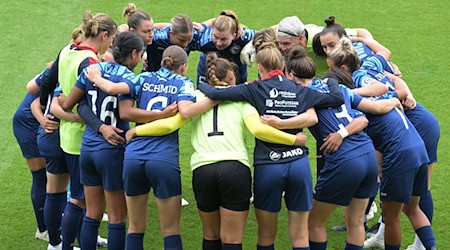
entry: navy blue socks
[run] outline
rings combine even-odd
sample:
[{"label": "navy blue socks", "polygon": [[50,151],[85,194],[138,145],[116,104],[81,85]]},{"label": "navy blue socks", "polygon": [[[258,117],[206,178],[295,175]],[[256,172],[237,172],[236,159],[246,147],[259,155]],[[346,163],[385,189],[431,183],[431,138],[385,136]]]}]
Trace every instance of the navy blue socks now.
[{"label": "navy blue socks", "polygon": [[118,223],[116,224],[108,224],[108,249],[111,250],[121,250],[125,249],[125,237],[126,239],[125,223]]},{"label": "navy blue socks", "polygon": [[37,171],[31,172],[32,176],[31,195],[31,199],[39,231],[42,232],[47,230],[44,218],[44,207],[46,196],[46,185],[47,181],[46,174],[46,169],[44,168]]}]

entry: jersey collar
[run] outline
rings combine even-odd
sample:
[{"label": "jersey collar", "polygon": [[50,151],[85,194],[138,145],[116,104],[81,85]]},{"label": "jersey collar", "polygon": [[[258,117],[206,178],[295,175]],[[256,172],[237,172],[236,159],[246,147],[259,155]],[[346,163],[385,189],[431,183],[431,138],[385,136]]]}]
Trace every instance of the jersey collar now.
[{"label": "jersey collar", "polygon": [[98,51],[90,47],[86,46],[81,46],[80,43],[76,43],[74,44],[77,49],[82,50],[90,50],[96,54],[98,54]]},{"label": "jersey collar", "polygon": [[263,80],[269,79],[275,76],[285,76],[282,70],[275,70],[271,71],[267,77],[260,79]]}]

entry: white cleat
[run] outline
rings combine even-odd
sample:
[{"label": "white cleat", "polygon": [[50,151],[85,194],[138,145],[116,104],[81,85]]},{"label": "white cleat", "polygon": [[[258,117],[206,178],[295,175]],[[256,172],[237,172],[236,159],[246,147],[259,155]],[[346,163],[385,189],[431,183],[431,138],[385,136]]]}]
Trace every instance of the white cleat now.
[{"label": "white cleat", "polygon": [[254,195],[252,192],[252,195],[249,200],[250,204],[254,203]]},{"label": "white cleat", "polygon": [[97,246],[98,248],[102,247],[106,247],[108,244],[108,240],[98,235],[97,242]]},{"label": "white cleat", "polygon": [[42,232],[39,231],[39,229],[37,229],[35,234],[35,238],[41,240],[47,241],[48,242],[49,240],[48,231],[46,230]]},{"label": "white cleat", "polygon": [[108,222],[106,221],[108,221],[108,216],[105,212],[102,217],[102,221]]},{"label": "white cleat", "polygon": [[367,220],[370,220],[374,218],[374,216],[377,212],[377,207],[375,202],[373,202],[369,211],[369,214],[367,216]]},{"label": "white cleat", "polygon": [[55,246],[54,246],[50,244],[48,244],[48,246],[47,250],[62,250],[62,241],[61,243]]},{"label": "white cleat", "polygon": [[425,247],[416,245],[417,244],[412,244],[408,246],[405,250],[425,250]]},{"label": "white cleat", "polygon": [[365,241],[364,244],[363,248],[380,248],[384,249],[384,235],[379,234],[375,234]]},{"label": "white cleat", "polygon": [[181,203],[182,207],[184,207],[189,205],[189,202],[183,198],[182,197]]}]

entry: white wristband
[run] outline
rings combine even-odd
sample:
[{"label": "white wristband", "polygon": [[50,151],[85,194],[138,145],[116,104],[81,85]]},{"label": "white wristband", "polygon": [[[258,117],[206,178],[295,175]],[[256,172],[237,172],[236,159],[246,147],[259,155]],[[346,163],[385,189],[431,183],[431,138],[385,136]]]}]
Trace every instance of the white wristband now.
[{"label": "white wristband", "polygon": [[339,128],[341,129],[337,131],[338,135],[339,133],[343,139],[346,138],[349,134],[349,133],[346,128],[342,127],[343,128]]}]

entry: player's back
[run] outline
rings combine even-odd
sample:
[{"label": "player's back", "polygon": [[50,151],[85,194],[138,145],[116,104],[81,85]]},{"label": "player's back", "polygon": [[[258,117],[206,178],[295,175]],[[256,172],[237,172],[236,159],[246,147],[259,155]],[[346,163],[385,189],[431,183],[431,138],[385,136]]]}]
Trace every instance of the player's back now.
[{"label": "player's back", "polygon": [[[191,158],[191,165],[192,169],[204,165],[220,161],[231,160],[235,160],[239,161],[245,165],[249,166],[248,154],[245,142],[245,128],[244,119],[253,112],[257,114],[253,107],[249,104],[244,102],[230,102],[226,101],[218,105],[201,115],[197,116],[192,119],[191,141],[195,151]],[[205,98],[203,93],[196,91],[197,101],[200,101]]]},{"label": "player's back", "polygon": [[412,124],[402,111],[396,108],[383,115],[375,115],[367,114],[367,118],[369,119],[369,124],[366,131],[373,141],[375,148],[383,154],[383,175],[390,176],[403,173],[410,169],[419,167],[428,162],[428,158],[423,141]]},{"label": "player's back", "polygon": [[[129,122],[120,119],[118,101],[118,95],[110,95],[103,91],[85,77],[85,74],[82,74],[76,84],[76,86],[85,90],[85,97],[88,105],[96,116],[105,124],[119,128],[125,132],[129,129]],[[134,73],[125,66],[112,62],[105,62],[97,65],[100,69],[104,78],[114,83],[127,82],[136,77]],[[92,129],[90,126],[87,126],[83,136],[82,151],[92,151],[107,148],[113,148],[117,147],[108,143],[105,138]],[[123,145],[119,145],[119,147],[123,147]]]},{"label": "player's back", "polygon": [[[140,74],[135,80],[136,87],[133,94],[137,102],[137,108],[143,109],[149,111],[161,111],[173,103],[185,100],[195,101],[195,96],[193,96],[193,83],[189,78],[173,73],[163,66],[158,72],[148,72]],[[126,148],[125,159],[131,158],[146,159],[160,159],[178,163],[178,130],[172,133],[164,136],[146,137],[137,137],[132,140]]]},{"label": "player's back", "polygon": [[[353,94],[350,89],[340,84],[345,99],[345,103],[338,107],[332,108],[316,109],[319,122],[314,126],[309,129],[319,144],[322,145],[324,141],[323,141],[329,134],[334,133],[346,126],[355,118],[364,114],[352,108]],[[368,136],[363,130],[345,138],[337,151],[331,154],[324,153],[326,160],[334,162],[350,159],[373,150],[372,142]],[[328,86],[320,79],[315,79],[308,87],[315,90],[320,91],[318,92],[328,91]]]}]

